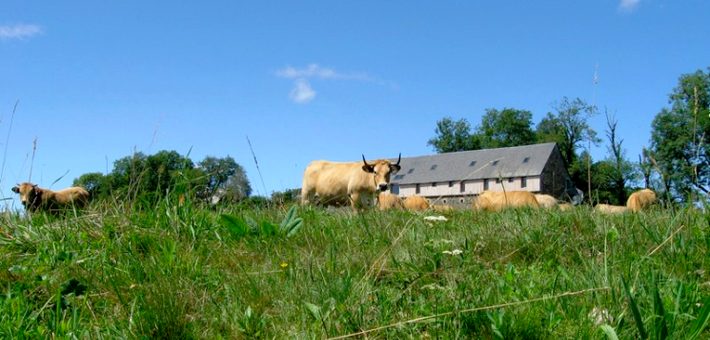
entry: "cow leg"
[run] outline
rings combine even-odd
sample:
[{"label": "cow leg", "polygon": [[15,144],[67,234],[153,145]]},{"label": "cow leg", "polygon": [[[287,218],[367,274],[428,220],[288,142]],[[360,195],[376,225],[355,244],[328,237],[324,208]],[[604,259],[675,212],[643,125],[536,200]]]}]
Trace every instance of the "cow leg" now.
[{"label": "cow leg", "polygon": [[355,211],[357,213],[360,209],[361,211],[362,207],[361,196],[359,192],[355,192],[348,195],[351,202],[352,207]]},{"label": "cow leg", "polygon": [[303,186],[301,194],[301,203],[304,205],[309,204],[314,197],[313,198],[315,189],[310,189],[305,186]]}]

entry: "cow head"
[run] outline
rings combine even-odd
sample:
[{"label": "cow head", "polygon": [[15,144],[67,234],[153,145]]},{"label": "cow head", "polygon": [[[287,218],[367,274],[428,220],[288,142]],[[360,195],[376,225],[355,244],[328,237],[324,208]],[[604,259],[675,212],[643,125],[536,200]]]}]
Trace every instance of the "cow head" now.
[{"label": "cow head", "polygon": [[41,202],[42,191],[40,189],[37,185],[30,183],[23,183],[12,188],[13,192],[20,194],[20,198],[21,202],[25,208],[29,208],[38,206]]},{"label": "cow head", "polygon": [[370,173],[374,175],[373,177],[376,189],[379,191],[384,191],[388,189],[391,174],[398,172],[401,168],[399,164],[401,160],[401,153],[400,153],[396,164],[392,164],[389,160],[378,160],[373,163],[368,163],[363,154],[363,162],[364,164],[362,168],[365,172]]}]

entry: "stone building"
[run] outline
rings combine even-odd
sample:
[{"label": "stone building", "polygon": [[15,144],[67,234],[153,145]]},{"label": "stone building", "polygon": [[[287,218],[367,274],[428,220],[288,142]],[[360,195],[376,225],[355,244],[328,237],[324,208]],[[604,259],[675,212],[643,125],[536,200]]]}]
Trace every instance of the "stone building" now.
[{"label": "stone building", "polygon": [[402,197],[417,195],[425,197],[432,202],[456,205],[469,204],[473,198],[485,190],[494,191],[514,191],[521,190],[549,194],[563,201],[570,201],[577,191],[572,182],[556,143],[545,143],[524,146],[456,152],[406,158],[401,159],[401,170],[391,178],[390,191]]}]

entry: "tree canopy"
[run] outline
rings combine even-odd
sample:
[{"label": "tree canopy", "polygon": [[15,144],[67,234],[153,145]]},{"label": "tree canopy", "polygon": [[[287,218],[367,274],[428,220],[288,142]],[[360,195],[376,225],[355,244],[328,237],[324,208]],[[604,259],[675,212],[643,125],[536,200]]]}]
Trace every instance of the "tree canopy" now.
[{"label": "tree canopy", "polygon": [[686,199],[687,193],[701,192],[707,195],[710,191],[710,149],[708,145],[710,139],[710,66],[707,73],[699,70],[694,73],[682,75],[669,97],[670,108],[663,108],[655,117],[652,124],[650,155],[655,162],[660,174],[662,183],[668,186],[669,193],[679,199]]},{"label": "tree canopy", "polygon": [[219,194],[222,200],[233,201],[239,201],[250,196],[252,190],[244,169],[230,156],[219,158],[208,156],[196,166],[190,159],[174,151],[168,151],[162,150],[153,155],[147,156],[140,152],[116,160],[112,171],[106,175],[99,173],[87,173],[74,180],[74,185],[85,187],[94,198],[107,198],[111,195],[130,199],[139,198],[145,201],[152,202],[170,192],[192,193],[198,199],[206,201],[214,195]]}]

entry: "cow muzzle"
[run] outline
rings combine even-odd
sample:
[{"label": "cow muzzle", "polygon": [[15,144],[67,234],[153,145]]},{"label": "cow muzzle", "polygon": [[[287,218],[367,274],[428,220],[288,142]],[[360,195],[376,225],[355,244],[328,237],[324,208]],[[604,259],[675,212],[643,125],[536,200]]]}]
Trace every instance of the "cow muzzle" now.
[{"label": "cow muzzle", "polygon": [[381,191],[386,191],[388,188],[388,184],[386,183],[381,183],[380,185],[379,183],[378,190]]}]

